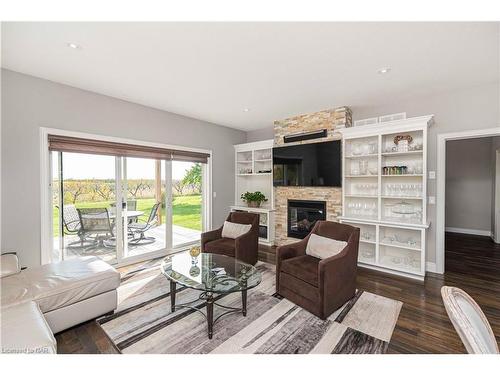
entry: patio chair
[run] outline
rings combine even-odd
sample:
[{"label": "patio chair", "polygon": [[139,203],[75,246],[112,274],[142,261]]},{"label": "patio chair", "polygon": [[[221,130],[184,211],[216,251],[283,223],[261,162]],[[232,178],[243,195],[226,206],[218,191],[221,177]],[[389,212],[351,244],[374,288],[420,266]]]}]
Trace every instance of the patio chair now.
[{"label": "patio chair", "polygon": [[130,233],[132,234],[133,239],[128,242],[132,245],[143,244],[147,244],[152,243],[156,241],[156,237],[146,237],[145,233],[156,225],[158,221],[158,213],[161,203],[159,202],[153,206],[151,210],[148,218],[146,222],[140,222],[140,220],[136,223],[129,224],[128,228]]},{"label": "patio chair", "polygon": [[[63,213],[62,217],[63,229],[63,233],[70,236],[75,235],[79,237],[79,239],[71,242],[65,246],[69,248],[74,248],[78,247],[81,248],[94,245],[95,243],[95,239],[90,238],[89,239],[81,229],[81,224],[79,215],[75,205],[63,205]],[[60,210],[60,206],[56,206],[58,210]]]},{"label": "patio chair", "polygon": [[113,227],[110,220],[109,213],[107,208],[81,208],[77,209],[80,219],[82,235],[86,238],[95,234],[95,246],[111,247],[115,246],[108,241],[114,239]]}]

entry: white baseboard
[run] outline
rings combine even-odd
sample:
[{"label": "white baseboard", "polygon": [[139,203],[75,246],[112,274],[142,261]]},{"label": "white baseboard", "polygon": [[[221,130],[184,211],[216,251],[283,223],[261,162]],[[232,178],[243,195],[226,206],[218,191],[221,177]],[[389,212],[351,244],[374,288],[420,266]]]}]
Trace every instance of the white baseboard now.
[{"label": "white baseboard", "polygon": [[426,262],[426,271],[434,273],[437,273],[437,268],[436,263],[432,262]]},{"label": "white baseboard", "polygon": [[446,227],[445,230],[447,232],[476,235],[485,236],[491,237],[492,235],[491,231],[482,230],[470,229],[462,228],[450,227]]}]

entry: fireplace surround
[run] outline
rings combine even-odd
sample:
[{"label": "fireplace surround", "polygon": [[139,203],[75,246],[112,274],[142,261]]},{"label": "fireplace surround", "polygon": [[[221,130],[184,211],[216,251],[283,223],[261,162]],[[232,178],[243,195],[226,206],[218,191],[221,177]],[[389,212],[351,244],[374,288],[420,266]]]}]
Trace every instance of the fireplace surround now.
[{"label": "fireplace surround", "polygon": [[303,239],[308,235],[318,220],[326,220],[326,201],[294,200],[288,200],[287,232],[288,237]]},{"label": "fireplace surround", "polygon": [[[349,127],[352,122],[351,110],[347,107],[334,108],[318,112],[300,115],[274,122],[274,147],[278,147],[288,145],[302,143],[310,143],[341,139],[341,134],[338,130],[345,127]],[[288,235],[288,200],[299,200],[322,201],[326,202],[326,220],[333,221],[337,221],[342,211],[342,189],[339,187],[327,187],[321,186],[311,187],[289,186],[276,186],[274,189],[275,239],[274,243],[279,246],[295,242],[299,239],[297,236],[292,237]],[[289,143],[284,143],[284,136],[300,133],[322,130],[327,128],[327,137],[318,139],[304,140],[299,142]]]}]

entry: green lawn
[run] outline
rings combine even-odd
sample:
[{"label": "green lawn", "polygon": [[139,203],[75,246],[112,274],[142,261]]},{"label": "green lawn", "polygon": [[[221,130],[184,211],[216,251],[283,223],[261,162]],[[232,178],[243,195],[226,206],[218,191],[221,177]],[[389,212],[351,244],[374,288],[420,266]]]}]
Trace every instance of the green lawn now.
[{"label": "green lawn", "polygon": [[[185,196],[174,196],[173,203],[173,224],[184,227],[201,231],[201,195],[187,195]],[[149,199],[137,199],[137,210],[144,211],[144,215],[139,218],[146,221],[155,201],[154,197]],[[78,202],[75,207],[80,208],[105,207],[110,207],[110,202]],[[58,236],[59,228],[58,213],[58,209],[54,207],[53,214],[53,220],[54,236]],[[162,223],[165,223],[165,211],[162,207]]]}]

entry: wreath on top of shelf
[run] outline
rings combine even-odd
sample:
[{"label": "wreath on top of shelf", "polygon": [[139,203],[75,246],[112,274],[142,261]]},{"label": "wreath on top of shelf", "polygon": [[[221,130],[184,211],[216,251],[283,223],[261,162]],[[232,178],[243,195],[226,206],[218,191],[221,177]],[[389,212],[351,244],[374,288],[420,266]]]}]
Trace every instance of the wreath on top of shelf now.
[{"label": "wreath on top of shelf", "polygon": [[394,144],[398,145],[399,142],[403,140],[405,140],[409,143],[408,144],[412,142],[413,140],[412,136],[410,135],[398,135],[394,137]]}]

